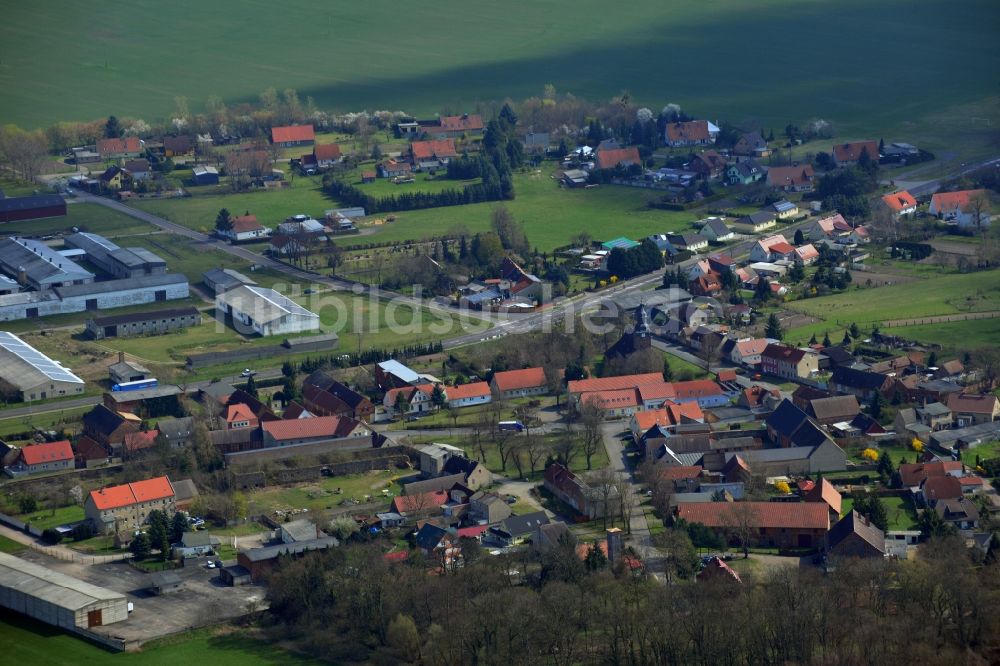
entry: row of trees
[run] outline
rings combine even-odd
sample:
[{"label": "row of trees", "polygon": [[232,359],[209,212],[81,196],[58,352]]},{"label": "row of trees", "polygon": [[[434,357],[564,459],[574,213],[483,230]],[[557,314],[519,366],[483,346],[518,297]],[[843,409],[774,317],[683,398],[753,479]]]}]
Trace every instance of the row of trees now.
[{"label": "row of trees", "polygon": [[[301,649],[325,659],[383,664],[549,664],[560,666],[575,664],[826,664],[893,663],[916,660],[946,663],[989,660],[1000,644],[1000,620],[993,610],[1000,600],[995,563],[976,567],[959,539],[937,539],[926,545],[917,561],[854,561],[826,575],[810,569],[777,567],[758,573],[742,572],[743,583],[727,580],[685,583],[697,566],[684,536],[666,559],[676,584],[662,585],[629,573],[619,562],[609,564],[597,556],[578,557],[574,540],[568,538],[543,552],[529,551],[513,556],[486,557],[470,542],[464,567],[442,576],[427,576],[428,561],[413,550],[408,564],[386,563],[379,543],[352,546],[285,562],[269,583],[270,610],[265,617],[265,632],[275,640],[294,641]],[[510,575],[514,569],[525,574],[519,578]]]}]

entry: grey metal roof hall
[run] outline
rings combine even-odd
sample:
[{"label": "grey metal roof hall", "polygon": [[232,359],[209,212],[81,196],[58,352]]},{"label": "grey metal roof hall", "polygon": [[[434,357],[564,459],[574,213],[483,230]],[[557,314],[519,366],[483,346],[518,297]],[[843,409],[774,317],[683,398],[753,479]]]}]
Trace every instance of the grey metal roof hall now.
[{"label": "grey metal roof hall", "polygon": [[323,537],[315,539],[287,544],[272,545],[248,550],[243,553],[249,561],[256,562],[272,560],[283,554],[298,554],[311,551],[325,549],[338,546],[340,542],[334,537]]},{"label": "grey metal roof hall", "polygon": [[169,273],[157,274],[85,284],[61,286],[53,288],[61,298],[87,296],[122,291],[143,289],[187,283],[187,279],[183,274]]},{"label": "grey metal roof hall", "polygon": [[0,239],[0,266],[9,276],[16,277],[23,272],[29,281],[42,286],[53,283],[82,280],[94,280],[94,275],[41,242],[28,239],[12,238]]},{"label": "grey metal roof hall", "polygon": [[[44,622],[70,630],[85,628],[94,624],[110,624],[127,618],[127,600],[125,594],[97,586],[6,553],[0,552],[0,605]],[[96,618],[88,618],[88,613],[96,614]]]}]

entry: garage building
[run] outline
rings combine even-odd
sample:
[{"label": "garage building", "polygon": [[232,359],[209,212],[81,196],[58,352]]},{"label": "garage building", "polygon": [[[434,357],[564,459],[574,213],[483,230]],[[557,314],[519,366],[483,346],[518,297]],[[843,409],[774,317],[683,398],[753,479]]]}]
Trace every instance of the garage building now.
[{"label": "garage building", "polygon": [[8,554],[0,552],[0,605],[45,623],[71,631],[91,628],[125,620],[128,616],[126,596],[122,593],[102,588]]},{"label": "garage building", "polygon": [[97,317],[88,320],[86,326],[88,334],[95,339],[118,337],[130,337],[162,334],[201,324],[201,313],[194,307],[180,308]]}]

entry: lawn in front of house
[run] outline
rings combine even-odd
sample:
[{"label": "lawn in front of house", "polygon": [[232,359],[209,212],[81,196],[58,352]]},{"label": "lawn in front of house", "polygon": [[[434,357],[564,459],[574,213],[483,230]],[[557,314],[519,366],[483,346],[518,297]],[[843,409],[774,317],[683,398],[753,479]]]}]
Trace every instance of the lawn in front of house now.
[{"label": "lawn in front of house", "polygon": [[16,516],[17,519],[32,526],[42,530],[82,521],[85,518],[84,509],[81,505],[70,505],[53,509],[43,509],[27,514]]},{"label": "lawn in front of house", "polygon": [[98,535],[88,539],[77,541],[69,541],[65,542],[66,545],[75,550],[92,555],[102,555],[120,553],[121,549],[116,548],[114,544],[115,537],[112,535]]},{"label": "lawn in front of house", "polygon": [[[903,497],[888,496],[880,498],[885,508],[888,519],[888,529],[893,530],[911,530],[918,529],[917,518],[911,499]],[[852,510],[854,502],[852,498],[845,497],[842,503],[842,515],[847,515]]]}]

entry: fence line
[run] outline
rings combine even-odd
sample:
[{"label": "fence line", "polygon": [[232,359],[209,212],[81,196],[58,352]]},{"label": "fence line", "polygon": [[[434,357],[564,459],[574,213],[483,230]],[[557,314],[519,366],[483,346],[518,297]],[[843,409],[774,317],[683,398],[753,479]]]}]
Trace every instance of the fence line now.
[{"label": "fence line", "polygon": [[889,320],[855,321],[848,322],[836,320],[837,326],[849,326],[852,322],[860,327],[869,327],[873,325],[888,328],[895,328],[939,323],[943,323],[989,319],[1000,317],[1000,312],[994,311],[992,312],[976,312],[941,315],[929,315],[924,317]]}]

